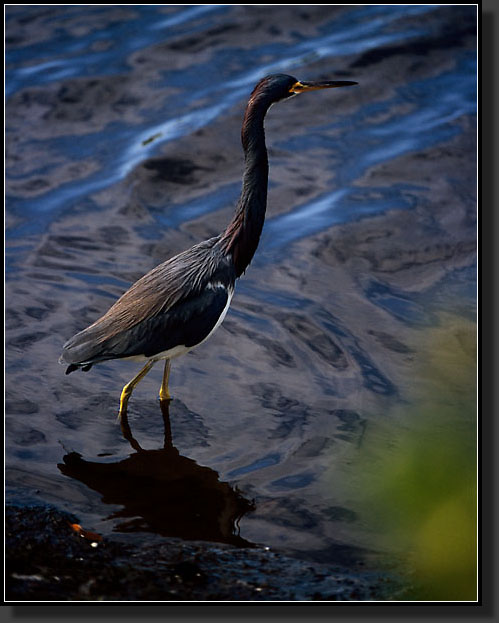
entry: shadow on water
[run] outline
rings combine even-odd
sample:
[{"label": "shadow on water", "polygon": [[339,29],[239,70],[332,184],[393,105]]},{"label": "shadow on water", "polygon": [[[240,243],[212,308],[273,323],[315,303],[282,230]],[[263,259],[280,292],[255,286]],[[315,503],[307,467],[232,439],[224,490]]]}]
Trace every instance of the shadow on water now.
[{"label": "shadow on water", "polygon": [[78,452],[69,452],[58,466],[63,474],[82,482],[102,495],[102,501],[107,504],[122,505],[122,509],[110,515],[107,519],[125,519],[114,527],[116,532],[152,532],[163,536],[223,543],[244,547],[255,546],[239,535],[239,522],[243,515],[255,509],[254,504],[243,497],[237,489],[220,480],[217,472],[207,467],[198,465],[195,461],[180,454],[173,444],[169,416],[169,401],[160,401],[164,425],[164,447],[153,450],[144,450],[133,436],[126,415],[122,420],[122,433],[135,451],[126,459],[113,463],[102,463],[84,460]]}]

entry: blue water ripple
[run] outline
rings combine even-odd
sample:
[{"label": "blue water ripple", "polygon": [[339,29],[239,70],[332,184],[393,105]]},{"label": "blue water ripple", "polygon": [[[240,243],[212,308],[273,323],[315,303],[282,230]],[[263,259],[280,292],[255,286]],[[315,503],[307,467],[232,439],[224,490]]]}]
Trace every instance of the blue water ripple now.
[{"label": "blue water ripple", "polygon": [[279,464],[281,459],[280,455],[276,453],[272,453],[256,460],[250,464],[245,466],[242,466],[234,470],[227,474],[227,477],[232,478],[265,468],[271,466]]}]

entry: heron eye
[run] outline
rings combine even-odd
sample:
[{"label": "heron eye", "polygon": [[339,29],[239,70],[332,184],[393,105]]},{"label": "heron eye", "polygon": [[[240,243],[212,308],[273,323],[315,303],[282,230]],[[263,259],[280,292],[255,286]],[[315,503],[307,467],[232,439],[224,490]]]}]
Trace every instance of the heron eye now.
[{"label": "heron eye", "polygon": [[289,91],[291,94],[295,94],[300,93],[304,90],[304,88],[303,84],[298,81],[292,85],[289,89]]}]

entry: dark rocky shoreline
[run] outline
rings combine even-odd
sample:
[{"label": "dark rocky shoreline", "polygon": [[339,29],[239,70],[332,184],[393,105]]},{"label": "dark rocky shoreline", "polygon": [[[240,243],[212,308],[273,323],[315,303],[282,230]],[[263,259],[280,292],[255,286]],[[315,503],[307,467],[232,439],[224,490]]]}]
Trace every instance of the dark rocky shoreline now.
[{"label": "dark rocky shoreline", "polygon": [[321,601],[326,602],[349,601],[388,601],[396,598],[401,589],[395,578],[387,574],[363,572],[354,573],[339,566],[323,565],[293,558],[262,548],[240,548],[198,541],[188,542],[177,539],[163,539],[160,543],[134,544],[82,531],[78,532],[70,525],[79,523],[77,518],[49,506],[6,507],[6,599],[10,602],[98,602],[145,601],[149,602],[242,601]]}]

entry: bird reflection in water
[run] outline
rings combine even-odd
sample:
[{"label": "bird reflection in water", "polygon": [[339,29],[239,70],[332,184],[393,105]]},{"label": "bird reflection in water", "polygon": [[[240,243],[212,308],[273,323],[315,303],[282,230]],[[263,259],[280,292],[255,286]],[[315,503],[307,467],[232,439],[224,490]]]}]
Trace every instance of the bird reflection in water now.
[{"label": "bird reflection in water", "polygon": [[102,495],[102,502],[109,504],[122,505],[122,509],[113,513],[108,519],[127,519],[115,526],[114,530],[120,532],[153,532],[164,536],[181,538],[187,540],[201,540],[225,543],[243,547],[255,546],[241,537],[239,533],[239,522],[242,516],[254,509],[254,504],[243,497],[238,490],[219,480],[218,473],[210,468],[198,465],[195,461],[180,454],[173,444],[169,416],[169,400],[160,401],[165,431],[163,448],[152,450],[144,450],[133,436],[126,415],[122,418],[121,425],[123,434],[136,452],[118,463],[102,463],[84,460],[79,453],[71,452],[63,457],[64,463],[57,465],[62,473],[82,482]]}]

